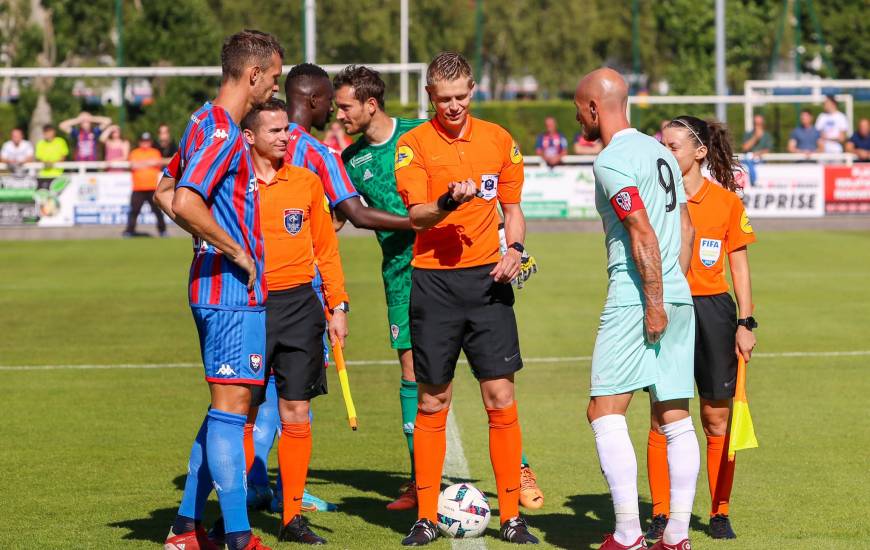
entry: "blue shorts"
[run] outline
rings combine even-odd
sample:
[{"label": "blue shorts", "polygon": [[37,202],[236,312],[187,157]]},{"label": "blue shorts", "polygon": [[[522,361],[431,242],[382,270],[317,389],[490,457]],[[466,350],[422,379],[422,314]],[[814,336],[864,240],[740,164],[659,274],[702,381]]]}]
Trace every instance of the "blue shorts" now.
[{"label": "blue shorts", "polygon": [[214,383],[263,385],[265,380],[266,316],[265,310],[235,310],[204,307],[191,307],[192,313],[197,327],[206,380]]},{"label": "blue shorts", "polygon": [[668,324],[660,341],[654,345],[647,344],[645,339],[643,306],[637,305],[605,307],[602,316],[593,352],[590,395],[594,397],[628,393],[644,388],[649,388],[655,401],[692,398],[694,394],[695,317],[693,305],[665,303],[664,307],[668,317]]},{"label": "blue shorts", "polygon": [[[322,306],[325,308],[326,306],[325,300],[322,288],[322,282],[323,284],[322,276],[316,265],[315,268],[315,275],[312,281],[312,286]],[[328,335],[328,331],[324,331],[323,338],[323,349],[324,365],[328,365],[329,361],[330,343]]]}]

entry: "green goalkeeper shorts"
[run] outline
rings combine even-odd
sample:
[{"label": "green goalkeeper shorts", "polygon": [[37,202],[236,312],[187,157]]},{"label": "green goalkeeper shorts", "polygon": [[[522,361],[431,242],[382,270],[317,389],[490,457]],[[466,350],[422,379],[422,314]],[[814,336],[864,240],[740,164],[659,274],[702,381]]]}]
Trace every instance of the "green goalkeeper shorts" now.
[{"label": "green goalkeeper shorts", "polygon": [[411,349],[411,344],[409,324],[409,304],[405,303],[388,307],[388,316],[390,339],[392,349],[402,350]]}]

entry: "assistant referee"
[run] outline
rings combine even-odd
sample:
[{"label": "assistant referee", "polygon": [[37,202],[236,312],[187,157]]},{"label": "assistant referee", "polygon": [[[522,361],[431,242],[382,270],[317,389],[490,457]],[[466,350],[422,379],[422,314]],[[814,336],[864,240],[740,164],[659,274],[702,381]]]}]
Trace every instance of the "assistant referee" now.
[{"label": "assistant referee", "polygon": [[[508,132],[499,126],[470,116],[468,109],[475,85],[469,63],[458,53],[444,52],[436,56],[427,70],[427,90],[435,111],[434,118],[402,135],[397,144],[395,171],[397,188],[407,207],[416,235],[412,264],[413,270],[409,317],[414,368],[419,390],[414,439],[418,510],[418,519],[402,545],[426,545],[438,536],[435,521],[446,445],[445,429],[452,392],[452,381],[460,349],[464,352],[479,383],[490,426],[490,455],[497,484],[502,539],[515,543],[538,543],[519,514],[521,436],[514,393],[514,373],[522,368],[516,321],[513,309],[514,297],[510,282],[519,273],[526,224],[520,205],[523,176],[522,155]],[[503,257],[499,252],[497,203],[502,208],[509,249]]]}]

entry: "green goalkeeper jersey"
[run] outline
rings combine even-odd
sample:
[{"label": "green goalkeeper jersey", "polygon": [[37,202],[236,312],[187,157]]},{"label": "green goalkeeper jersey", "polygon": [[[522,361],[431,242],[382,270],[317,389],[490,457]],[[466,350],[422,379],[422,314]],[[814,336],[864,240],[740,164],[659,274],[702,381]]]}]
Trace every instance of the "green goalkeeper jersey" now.
[{"label": "green goalkeeper jersey", "polygon": [[[408,216],[407,209],[398,193],[394,174],[396,145],[400,136],[426,121],[425,119],[411,119],[393,118],[393,132],[389,139],[382,143],[372,144],[363,136],[345,150],[342,155],[346,170],[354,185],[369,206],[402,216]],[[411,263],[415,238],[415,232],[409,231],[375,231],[383,253],[382,272],[386,296],[387,307],[409,303],[411,280]]]}]

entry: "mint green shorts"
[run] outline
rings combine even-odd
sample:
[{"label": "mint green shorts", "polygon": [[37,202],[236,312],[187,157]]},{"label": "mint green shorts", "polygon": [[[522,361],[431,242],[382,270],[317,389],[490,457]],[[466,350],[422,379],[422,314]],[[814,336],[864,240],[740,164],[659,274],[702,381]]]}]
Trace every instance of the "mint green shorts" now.
[{"label": "mint green shorts", "polygon": [[660,341],[653,346],[646,343],[644,331],[644,311],[642,305],[607,307],[603,311],[595,344],[592,361],[590,395],[594,397],[627,393],[648,387],[654,400],[661,401],[694,397],[694,369],[695,323],[694,307],[690,304],[664,304],[668,319],[668,325]]}]

